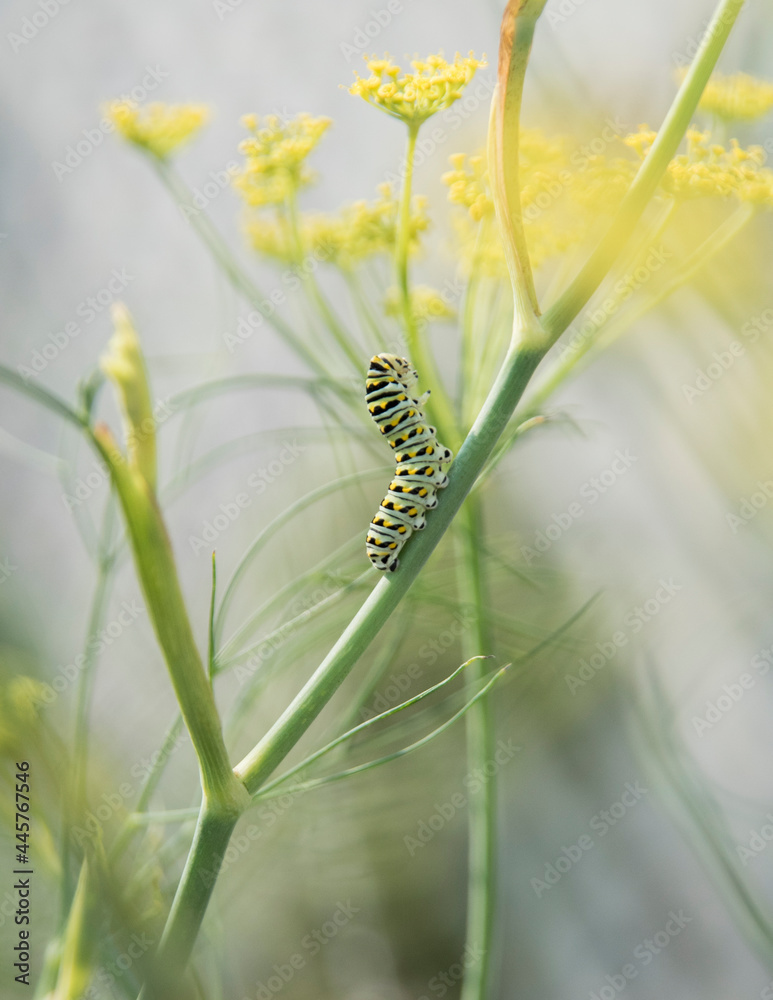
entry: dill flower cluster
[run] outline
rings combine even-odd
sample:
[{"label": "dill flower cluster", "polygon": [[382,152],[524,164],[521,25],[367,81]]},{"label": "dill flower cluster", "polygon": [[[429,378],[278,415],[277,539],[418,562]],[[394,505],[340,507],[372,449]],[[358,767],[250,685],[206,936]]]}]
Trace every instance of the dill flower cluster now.
[{"label": "dill flower cluster", "polygon": [[739,73],[731,75],[714,74],[706,86],[699,104],[699,109],[726,121],[749,121],[764,117],[773,107],[773,83],[755,78],[745,73]]},{"label": "dill flower cluster", "polygon": [[315,179],[305,162],[332,123],[327,117],[314,117],[307,113],[302,113],[285,122],[272,115],[260,120],[255,114],[242,117],[242,123],[252,134],[238,147],[246,159],[245,165],[233,182],[235,188],[248,204],[254,207],[282,204],[295,195],[298,190],[310,184]]},{"label": "dill flower cluster", "polygon": [[[381,253],[392,253],[395,245],[398,215],[398,202],[389,183],[379,185],[379,197],[372,201],[359,200],[342,206],[337,213],[301,213],[298,222],[298,233],[301,253],[309,253],[349,271],[371,256]],[[291,262],[297,259],[298,247],[284,218],[268,219],[260,214],[247,220],[246,230],[252,246],[257,251],[284,262]],[[409,220],[409,251],[416,252],[419,247],[420,236],[429,226],[425,197],[413,197]]]},{"label": "dill flower cluster", "polygon": [[[692,127],[686,133],[686,152],[675,157],[669,164],[662,185],[664,191],[676,198],[684,200],[705,197],[735,198],[740,201],[765,206],[773,206],[773,171],[764,166],[766,155],[760,146],[741,147],[735,139],[731,140],[730,148],[713,142],[711,133]],[[645,157],[657,134],[644,125],[637,132],[625,138],[624,142]]]},{"label": "dill flower cluster", "polygon": [[[412,288],[410,294],[410,307],[415,321],[418,325],[423,326],[430,322],[456,318],[456,313],[444,299],[439,291],[428,286],[418,285]],[[385,314],[397,318],[403,317],[403,302],[400,289],[393,287],[388,290],[384,305]]]},{"label": "dill flower cluster", "polygon": [[162,160],[177,148],[195,135],[208,119],[209,112],[206,106],[195,104],[168,105],[156,102],[141,107],[130,101],[112,101],[105,109],[108,119],[113,122],[118,132],[129,141]]},{"label": "dill flower cluster", "polygon": [[414,128],[439,111],[449,107],[461,97],[462,90],[472,79],[477,69],[486,65],[485,59],[477,61],[471,51],[466,58],[457,53],[451,64],[439,54],[427,56],[425,60],[412,60],[412,72],[405,73],[388,58],[364,57],[370,74],[367,78],[358,76],[349,89],[350,93],[361,97],[369,103]]},{"label": "dill flower cluster", "polygon": [[[524,129],[521,134],[520,151],[520,172],[522,217],[532,265],[535,269],[583,241],[599,216],[614,210],[625,192],[635,171],[635,164],[627,160],[596,155],[576,156],[574,145],[568,136],[547,136],[541,129]],[[473,156],[454,154],[450,159],[452,169],[441,177],[449,189],[449,201],[467,209],[466,216],[454,220],[463,266],[467,272],[474,268],[486,275],[500,277],[506,274],[504,254],[498,232],[487,220],[493,219],[494,208],[485,156],[481,153]]]},{"label": "dill flower cluster", "polygon": [[450,202],[466,208],[475,222],[493,214],[494,206],[489,186],[487,167],[485,157],[481,154],[468,156],[464,152],[451,155],[449,159],[453,169],[442,175],[441,179],[449,188],[448,197]]}]

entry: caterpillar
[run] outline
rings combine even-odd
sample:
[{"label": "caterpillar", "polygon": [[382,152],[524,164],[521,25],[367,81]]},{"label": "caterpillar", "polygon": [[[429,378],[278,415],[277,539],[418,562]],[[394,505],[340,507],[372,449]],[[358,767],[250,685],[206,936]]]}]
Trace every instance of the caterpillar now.
[{"label": "caterpillar", "polygon": [[371,359],[366,379],[366,403],[371,416],[395,452],[396,470],[387,492],[369,526],[366,543],[367,555],[379,571],[393,571],[398,568],[400,551],[412,533],[425,527],[426,511],[437,506],[436,490],[447,487],[448,479],[442,468],[453,458],[452,452],[437,441],[435,428],[428,424],[421,408],[429,395],[429,390],[417,399],[412,394],[418,375],[408,360],[390,353],[381,353]]}]

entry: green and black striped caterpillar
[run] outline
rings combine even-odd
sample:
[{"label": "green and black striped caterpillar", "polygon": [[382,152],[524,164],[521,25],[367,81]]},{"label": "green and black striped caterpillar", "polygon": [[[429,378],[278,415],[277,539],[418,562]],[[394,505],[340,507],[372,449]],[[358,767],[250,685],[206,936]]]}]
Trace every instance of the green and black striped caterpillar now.
[{"label": "green and black striped caterpillar", "polygon": [[417,400],[411,394],[418,377],[410,362],[392,354],[382,353],[371,359],[366,381],[366,401],[369,412],[395,452],[396,471],[387,493],[369,527],[366,546],[368,556],[377,569],[395,571],[399,564],[399,553],[412,531],[424,529],[426,511],[437,506],[436,490],[446,487],[449,481],[442,468],[453,458],[452,452],[437,441],[435,428],[428,424],[420,408],[429,395],[428,391]]}]

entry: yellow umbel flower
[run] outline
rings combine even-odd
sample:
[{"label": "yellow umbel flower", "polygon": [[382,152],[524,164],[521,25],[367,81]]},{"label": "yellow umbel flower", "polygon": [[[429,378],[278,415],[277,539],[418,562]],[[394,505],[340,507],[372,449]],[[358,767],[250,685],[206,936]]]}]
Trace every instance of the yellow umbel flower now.
[{"label": "yellow umbel flower", "polygon": [[[566,135],[548,136],[539,129],[522,129],[520,148],[520,173],[522,214],[532,266],[535,270],[548,260],[583,242],[604,214],[609,214],[616,208],[628,187],[636,168],[632,161],[578,152],[577,142]],[[486,276],[501,277],[505,275],[503,250],[496,228],[488,223],[493,217],[493,203],[484,154],[467,157],[463,154],[456,154],[450,158],[453,169],[441,177],[449,187],[449,200],[466,208],[469,217],[456,223],[463,267],[469,272],[476,269]]]},{"label": "yellow umbel flower", "polygon": [[37,725],[40,707],[46,700],[47,686],[34,678],[24,675],[16,675],[0,687],[0,756],[10,756],[34,736],[34,730]]},{"label": "yellow umbel flower", "polygon": [[461,205],[468,210],[473,221],[479,221],[486,216],[492,215],[495,209],[489,186],[487,168],[485,158],[482,154],[468,157],[462,153],[452,155],[449,159],[453,169],[442,175],[441,179],[449,188],[448,198],[452,203]]},{"label": "yellow umbel flower", "polygon": [[[702,131],[693,126],[686,133],[686,153],[676,156],[669,164],[661,186],[669,195],[683,200],[704,197],[734,197],[739,201],[773,207],[773,171],[764,167],[765,153],[760,146],[742,147],[733,138],[729,149],[712,141],[711,131]],[[624,141],[637,150],[642,157],[646,156],[657,134],[642,125],[636,135],[627,137]]]},{"label": "yellow umbel flower", "polygon": [[[410,294],[410,304],[415,322],[422,325],[430,322],[455,318],[456,314],[443,298],[440,292],[430,287],[420,285],[412,288]],[[403,317],[403,303],[402,294],[398,288],[393,287],[388,290],[384,305],[386,315],[398,318]]]},{"label": "yellow umbel flower", "polygon": [[[351,270],[367,258],[379,253],[394,253],[398,212],[398,203],[389,184],[379,186],[379,197],[371,202],[363,200],[344,205],[336,214],[313,213],[301,214],[299,221],[300,248],[303,255],[312,254],[319,259],[335,264],[345,270]],[[299,251],[284,218],[267,219],[260,213],[248,220],[246,230],[253,248],[262,253],[286,263],[296,261]],[[416,196],[412,202],[409,226],[409,251],[414,252],[418,249],[420,236],[430,225],[426,210],[426,199]]]},{"label": "yellow umbel flower", "polygon": [[748,121],[763,117],[773,108],[773,83],[758,79],[743,72],[732,75],[714,75],[709,81],[704,91],[699,104],[701,110],[727,121],[737,120]]},{"label": "yellow umbel flower", "polygon": [[440,54],[430,55],[424,60],[412,60],[413,72],[401,74],[401,68],[391,62],[390,58],[364,57],[371,74],[367,79],[359,76],[349,89],[351,94],[360,96],[369,103],[416,128],[424,121],[439,111],[447,108],[461,97],[462,90],[472,79],[477,69],[486,65],[485,59],[477,61],[471,52],[466,58],[457,53],[452,63],[447,62]]},{"label": "yellow umbel flower", "polygon": [[179,146],[190,139],[207,121],[210,113],[205,106],[192,104],[172,105],[157,103],[141,106],[129,101],[115,101],[106,106],[106,115],[125,138],[163,160]]},{"label": "yellow umbel flower", "polygon": [[239,148],[246,158],[245,166],[233,181],[234,186],[248,204],[256,207],[283,203],[300,189],[313,181],[314,175],[304,163],[332,123],[328,117],[313,118],[309,113],[302,113],[284,122],[276,116],[268,116],[261,121],[254,115],[246,115],[241,121],[252,134],[242,142]]}]

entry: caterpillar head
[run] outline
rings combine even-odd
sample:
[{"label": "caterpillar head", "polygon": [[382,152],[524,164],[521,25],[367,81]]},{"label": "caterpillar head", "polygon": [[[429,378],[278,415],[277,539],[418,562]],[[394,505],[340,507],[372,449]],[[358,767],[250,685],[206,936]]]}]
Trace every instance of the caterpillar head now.
[{"label": "caterpillar head", "polygon": [[393,370],[396,376],[406,389],[411,389],[418,379],[418,374],[409,361],[405,358],[393,354],[383,353],[378,355],[378,357],[382,364]]}]

